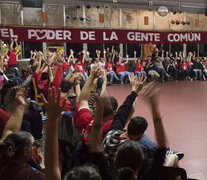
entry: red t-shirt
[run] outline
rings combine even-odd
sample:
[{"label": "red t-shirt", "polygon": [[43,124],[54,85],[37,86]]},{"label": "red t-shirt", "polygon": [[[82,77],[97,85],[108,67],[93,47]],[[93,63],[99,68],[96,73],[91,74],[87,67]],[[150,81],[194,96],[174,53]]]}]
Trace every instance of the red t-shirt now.
[{"label": "red t-shirt", "polygon": [[175,67],[178,68],[179,67],[177,61],[175,61]]},{"label": "red t-shirt", "polygon": [[147,62],[147,59],[145,59],[141,61],[143,67],[145,67]]},{"label": "red t-shirt", "polygon": [[26,179],[33,180],[41,180],[45,179],[43,174],[34,169],[30,166],[26,164],[27,165],[21,165],[17,163],[13,162],[11,162],[7,160],[8,161],[2,161],[0,164],[1,179],[4,180],[13,180],[11,179],[20,180]]},{"label": "red t-shirt", "polygon": [[[89,131],[90,133],[90,128],[94,119],[91,115],[89,109],[87,108],[83,108],[79,109],[79,104],[80,103],[76,102],[74,114],[74,124],[76,128],[77,128],[79,132],[83,143],[85,143],[88,141]],[[102,133],[103,135],[111,124],[112,122],[112,120],[108,122],[102,124]]]},{"label": "red t-shirt", "polygon": [[113,71],[113,67],[112,63],[108,63],[107,61],[106,66],[107,72],[109,72]]},{"label": "red t-shirt", "polygon": [[187,70],[188,68],[188,63],[187,62],[183,62],[182,65],[182,70]]},{"label": "red t-shirt", "polygon": [[[71,111],[71,104],[69,100],[67,98],[66,101],[63,111]],[[65,98],[64,97],[60,97],[60,104],[62,104]]]},{"label": "red t-shirt", "polygon": [[136,61],[135,68],[135,72],[142,72],[143,67],[140,63],[139,65]]},{"label": "red t-shirt", "polygon": [[84,65],[82,62],[79,66],[76,62],[74,65],[75,69],[78,68],[79,68],[80,73],[81,72],[85,72]]},{"label": "red t-shirt", "polygon": [[207,70],[207,62],[205,62],[205,66]]},{"label": "red t-shirt", "polygon": [[125,63],[123,62],[121,62],[120,66],[118,61],[116,64],[116,70],[117,74],[120,72],[126,71]]},{"label": "red t-shirt", "polygon": [[8,52],[9,60],[8,64],[11,65],[16,65],[17,63],[16,55],[15,52],[16,52],[14,48],[13,50]]},{"label": "red t-shirt", "polygon": [[0,134],[2,134],[5,126],[7,122],[10,117],[11,114],[8,112],[7,112],[0,108]]},{"label": "red t-shirt", "polygon": [[36,72],[33,74],[34,79],[35,77],[35,81],[36,83],[38,88],[43,91],[44,95],[48,94],[47,93],[47,91],[49,87],[47,86],[48,84],[48,80],[41,81],[41,72],[42,74],[41,70],[38,75]]},{"label": "red t-shirt", "polygon": [[65,69],[66,67],[70,67],[70,66],[69,62],[65,62],[67,61],[63,62],[63,68],[65,73]]}]

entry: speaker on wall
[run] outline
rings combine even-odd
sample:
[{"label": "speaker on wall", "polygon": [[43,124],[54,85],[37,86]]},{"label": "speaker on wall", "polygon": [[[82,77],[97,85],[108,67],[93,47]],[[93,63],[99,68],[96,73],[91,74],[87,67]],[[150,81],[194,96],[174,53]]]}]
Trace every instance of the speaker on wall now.
[{"label": "speaker on wall", "polygon": [[43,0],[22,0],[22,6],[25,7],[42,8],[42,6]]},{"label": "speaker on wall", "polygon": [[205,16],[207,16],[207,7],[205,10]]}]

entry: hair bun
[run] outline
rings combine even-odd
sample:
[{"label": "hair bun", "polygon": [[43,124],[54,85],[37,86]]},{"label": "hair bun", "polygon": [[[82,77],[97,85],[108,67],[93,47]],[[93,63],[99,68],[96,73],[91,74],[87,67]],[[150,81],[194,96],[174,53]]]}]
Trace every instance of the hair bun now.
[{"label": "hair bun", "polygon": [[15,155],[16,148],[15,147],[15,143],[13,139],[9,138],[5,140],[4,143],[7,148],[6,147],[6,152],[5,153],[7,157],[11,157]]},{"label": "hair bun", "polygon": [[134,177],[135,171],[132,169],[128,167],[122,167],[124,168],[120,168],[118,171],[119,175],[119,179],[122,180],[132,180]]}]

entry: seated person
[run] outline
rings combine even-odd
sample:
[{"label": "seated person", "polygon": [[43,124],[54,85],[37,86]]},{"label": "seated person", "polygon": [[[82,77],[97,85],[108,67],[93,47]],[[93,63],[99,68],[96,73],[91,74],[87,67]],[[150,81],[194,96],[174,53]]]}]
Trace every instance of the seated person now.
[{"label": "seated person", "polygon": [[144,78],[146,77],[146,72],[145,72],[143,67],[142,64],[141,60],[139,57],[137,61],[136,56],[136,51],[134,51],[134,55],[135,67],[135,75],[136,75],[140,76],[138,75],[143,74]]},{"label": "seated person", "polygon": [[129,78],[128,77],[131,73],[127,71],[126,72],[126,68],[125,65],[129,63],[128,62],[129,55],[126,56],[127,59],[125,63],[123,59],[120,55],[119,57],[119,61],[116,62],[116,72],[120,77],[120,81],[122,85],[124,83],[124,79],[125,77]]}]

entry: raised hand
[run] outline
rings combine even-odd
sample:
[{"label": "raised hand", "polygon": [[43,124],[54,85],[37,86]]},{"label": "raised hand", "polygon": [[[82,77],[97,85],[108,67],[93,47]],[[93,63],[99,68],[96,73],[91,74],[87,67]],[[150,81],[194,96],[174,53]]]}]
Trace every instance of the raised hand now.
[{"label": "raised hand", "polygon": [[144,77],[142,73],[139,77],[134,75],[134,73],[131,73],[131,76],[129,76],[130,83],[131,85],[132,91],[136,92],[137,94],[143,89],[144,85],[145,82],[147,78],[144,79]]},{"label": "raised hand", "polygon": [[134,51],[134,55],[138,54],[136,53],[138,52]]},{"label": "raised hand", "polygon": [[70,54],[74,54],[74,53],[73,49],[70,49]]},{"label": "raised hand", "polygon": [[90,54],[89,50],[88,52],[87,50],[87,56],[91,55]]},{"label": "raised hand", "polygon": [[26,93],[24,88],[19,88],[21,89],[18,89],[16,93],[15,100],[16,104],[19,105],[25,106],[26,104],[26,100],[25,95]]},{"label": "raised hand", "polygon": [[91,70],[90,75],[90,76],[94,78],[94,79],[99,77],[99,76],[103,74],[103,72],[102,72],[100,67],[98,65],[94,65]]},{"label": "raised hand", "polygon": [[46,108],[46,112],[49,120],[51,119],[56,120],[58,119],[61,113],[62,112],[65,105],[66,99],[63,101],[63,104],[60,104],[60,95],[61,91],[59,87],[57,95],[56,97],[55,88],[53,87],[51,88],[49,88],[48,93],[48,102],[45,98],[43,94],[41,94],[41,96],[43,100],[44,104]]},{"label": "raised hand", "polygon": [[156,83],[154,82],[150,82],[152,83],[147,84],[143,89],[140,94],[148,100],[148,102],[152,105],[158,104],[157,101],[158,101],[157,98],[160,91],[160,90],[157,86],[156,88]]}]

